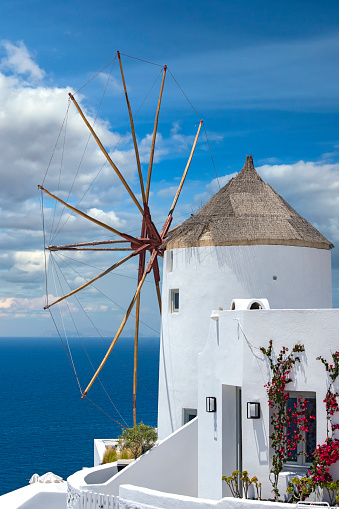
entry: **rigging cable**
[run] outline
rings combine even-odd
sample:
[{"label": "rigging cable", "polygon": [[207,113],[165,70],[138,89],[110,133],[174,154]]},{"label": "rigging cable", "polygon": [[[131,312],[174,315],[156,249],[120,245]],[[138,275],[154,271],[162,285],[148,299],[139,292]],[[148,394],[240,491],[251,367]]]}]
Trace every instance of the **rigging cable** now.
[{"label": "rigging cable", "polygon": [[81,90],[88,84],[97,76],[113,62],[113,65],[117,57],[117,53],[114,58],[110,61],[99,71],[83,85],[72,95],[75,95]]},{"label": "rigging cable", "polygon": [[[59,257],[61,258],[63,257],[75,262],[78,263],[82,264],[97,270],[101,271],[102,269],[93,265],[87,263],[83,261],[72,258],[69,256],[64,255],[59,253]],[[133,280],[138,281],[137,277],[129,276],[122,274],[116,272],[116,271],[112,271],[107,274],[113,275],[111,276],[116,276],[128,278]],[[152,281],[145,280],[145,283],[154,284],[154,282]]]},{"label": "rigging cable", "polygon": [[219,188],[219,190],[221,189],[219,180],[216,169],[213,157],[211,150],[209,141],[206,130],[204,123],[203,121],[204,132],[205,132],[206,139],[208,146],[210,154],[210,155],[214,169],[215,173]]},{"label": "rigging cable", "polygon": [[[59,305],[59,309],[64,331],[65,336],[67,344],[68,352],[63,342],[62,342],[69,360],[72,367],[77,380],[81,396],[83,393],[82,387],[78,376],[76,370],[71,351],[68,339],[61,310],[60,303]],[[127,426],[125,419],[123,418],[111,399],[103,385],[102,381],[98,378],[103,389],[111,403],[114,408]],[[79,333],[74,321],[68,302],[66,302],[68,310],[78,335],[80,339]],[[95,369],[82,342],[81,343],[84,349],[90,363],[95,372]],[[61,339],[60,333],[53,316],[51,312],[50,313],[54,323],[58,332],[60,339]],[[56,272],[60,287],[62,290],[62,286],[59,277],[58,273]],[[91,400],[90,401],[107,415],[109,415]],[[113,420],[121,426],[124,427],[120,422],[116,420],[111,417],[112,421]],[[54,271],[53,274],[54,277]]]},{"label": "rigging cable", "polygon": [[[78,298],[74,295],[73,297],[75,298],[79,306],[82,310],[92,325],[106,345],[108,347],[108,343],[102,335],[80,302]],[[125,309],[93,285],[92,286],[106,298],[125,312],[127,311]],[[114,355],[124,367],[127,370],[129,374],[133,374],[131,370],[127,366],[113,350]],[[139,381],[139,383],[154,399],[158,399],[154,395],[143,383]],[[53,259],[56,264],[66,283],[70,289],[71,289],[57,261]],[[160,333],[154,329],[141,320],[140,321],[141,323],[149,328],[158,334]],[[81,277],[84,279],[77,271],[63,260],[61,259],[64,263]],[[135,318],[132,314],[131,316]]]},{"label": "rigging cable", "polygon": [[[81,395],[83,393],[79,378],[78,377],[74,363],[68,340],[65,326],[62,312],[61,307],[62,303],[58,303],[59,310],[62,323],[63,327],[69,355],[69,359],[71,363],[74,372],[77,380],[80,392]],[[55,274],[52,268],[52,272],[54,283],[56,294],[58,293],[55,278]],[[62,291],[62,289],[61,285],[60,285],[61,289]],[[53,256],[52,259],[53,261]],[[59,283],[60,284],[60,280]]]},{"label": "rigging cable", "polygon": [[[69,361],[70,361],[67,350],[62,339],[62,337],[56,323],[50,308],[49,309],[50,315],[57,331],[59,337],[64,348]],[[123,428],[125,427],[115,419],[112,417],[100,407],[86,396],[86,399],[90,402],[100,410],[107,416],[116,423]]]},{"label": "rigging cable", "polygon": [[[121,306],[112,299],[107,295],[105,294],[95,286],[92,283],[91,286],[104,296],[106,298],[125,312],[127,312],[127,310]],[[59,257],[63,262],[79,276],[87,282],[89,281],[77,271],[69,264],[64,260],[63,261],[62,257],[56,253],[54,254]],[[150,329],[158,334],[160,334],[160,332],[154,329],[150,326],[141,320],[140,321],[141,323]],[[132,317],[135,318],[135,315],[131,314]],[[84,262],[79,262],[82,263]]]},{"label": "rigging cable", "polygon": [[[75,175],[70,189],[67,197],[66,201],[67,203],[70,196],[82,164],[86,152],[92,135],[89,133],[87,141],[82,155]],[[114,58],[110,72],[108,76],[104,90],[96,113],[92,127],[94,128],[103,102],[111,76],[113,69],[115,59]],[[65,210],[65,206],[64,206],[60,215],[58,223],[55,230],[56,232],[52,240],[52,234],[53,224],[51,230],[51,237],[50,244],[54,240],[58,233],[57,230],[58,226],[59,226],[63,211]],[[66,130],[65,133],[66,136]]]},{"label": "rigging cable", "polygon": [[[106,165],[108,161],[105,161],[100,169],[80,199],[77,203],[76,207],[78,207],[83,199],[99,176],[103,169]],[[135,119],[137,115],[154,87],[160,76],[163,69],[162,68],[156,78],[139,107],[137,111],[134,116]],[[129,128],[127,126],[125,130],[110,153],[110,155],[114,153],[124,137]],[[68,217],[58,231],[54,234],[53,241],[61,231],[68,221],[74,214],[73,213],[69,213]],[[90,133],[89,139],[91,135]]]},{"label": "rigging cable", "polygon": [[132,59],[147,63],[155,66],[162,67],[162,68],[164,67],[163,65],[152,62],[135,57],[125,54],[121,53],[119,54],[122,55]]},{"label": "rigging cable", "polygon": [[53,158],[54,156],[55,151],[58,144],[61,133],[62,132],[65,121],[68,115],[68,111],[70,107],[70,99],[68,99],[68,104],[65,116],[62,123],[57,139],[53,150],[51,155],[49,163],[46,170],[45,175],[42,182],[42,186],[43,186]]},{"label": "rigging cable", "polygon": [[[76,324],[67,299],[66,298],[66,303],[68,310],[70,316],[77,334],[83,349],[93,370],[95,374],[96,370],[92,362],[83,342]],[[128,426],[127,423],[117,408],[114,404],[107,391],[100,377],[98,376],[97,378],[102,388],[112,405],[115,410],[119,415],[121,419],[125,422],[126,426]],[[57,275],[59,282],[60,288],[61,286],[60,279],[58,273]],[[79,305],[80,305],[78,299],[76,299]]]},{"label": "rigging cable", "polygon": [[169,68],[167,68],[168,71],[172,77],[178,87],[181,91],[188,102],[189,103],[196,114],[198,116],[199,120],[202,120],[201,116],[199,114],[191,102],[188,98],[187,96],[177,81],[174,76],[171,72]]},{"label": "rigging cable", "polygon": [[46,240],[45,227],[44,216],[43,195],[42,189],[41,191],[41,196],[40,194],[41,199],[40,204],[42,220],[43,233],[44,253],[44,261],[45,281],[46,301],[46,305],[48,305],[48,291],[47,266],[46,245]]},{"label": "rigging cable", "polygon": [[[64,135],[61,158],[59,174],[58,185],[57,189],[59,192],[60,188],[60,185],[62,168],[63,164],[65,148],[66,135],[67,131],[68,117],[68,110],[65,124]],[[56,200],[55,202],[51,229],[49,243],[50,245],[52,241],[52,236],[56,211],[58,202]]]}]

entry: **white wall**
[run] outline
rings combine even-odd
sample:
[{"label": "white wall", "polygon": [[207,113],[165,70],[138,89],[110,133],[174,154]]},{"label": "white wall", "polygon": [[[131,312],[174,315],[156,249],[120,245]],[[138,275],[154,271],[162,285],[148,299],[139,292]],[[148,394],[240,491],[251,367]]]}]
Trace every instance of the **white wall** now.
[{"label": "white wall", "polygon": [[[220,437],[219,431],[221,420],[225,419],[222,394],[222,386],[242,386],[242,467],[249,472],[250,477],[257,476],[263,485],[263,498],[270,497],[272,488],[268,478],[270,468],[269,425],[269,411],[266,392],[264,385],[269,381],[270,372],[267,361],[259,350],[260,346],[268,346],[269,339],[273,340],[274,353],[278,354],[283,345],[291,349],[298,342],[305,345],[305,353],[299,354],[301,361],[291,373],[292,382],[287,386],[287,390],[307,391],[316,392],[317,408],[317,443],[323,443],[326,437],[326,414],[324,400],[328,384],[326,372],[321,362],[315,359],[320,355],[330,360],[330,352],[338,349],[339,343],[338,331],[339,319],[339,310],[265,310],[243,311],[219,311],[219,321],[211,320],[208,340],[204,349],[199,356],[199,468],[199,496],[216,499],[222,491],[221,475],[230,475],[236,468],[235,453],[230,450],[229,458],[225,458],[223,451],[223,442],[226,429]],[[246,406],[247,401],[259,401],[261,408],[261,418],[257,420],[247,419]],[[208,414],[204,409],[205,397],[217,395],[217,414]],[[335,479],[339,478],[339,464],[330,468]],[[231,423],[235,423],[235,410],[230,409],[231,415],[226,416]],[[209,470],[205,465],[212,465]],[[287,469],[293,471],[293,466]]]},{"label": "white wall", "polygon": [[111,447],[116,447],[117,445],[118,440],[116,439],[94,439],[94,466],[97,466],[102,464],[103,457],[105,452],[108,447],[113,446]]},{"label": "white wall", "polygon": [[[162,294],[163,311],[160,356],[158,418],[158,429],[160,440],[182,426],[183,408],[197,408],[198,353],[203,349],[208,334],[209,318],[212,309],[224,308],[229,310],[233,298],[255,298],[266,297],[269,301],[271,308],[328,308],[332,306],[331,287],[331,256],[328,250],[293,246],[256,245],[252,246],[234,246],[200,247],[173,250],[173,271],[167,272],[169,251],[165,252]],[[180,289],[180,313],[170,313],[169,289]]]},{"label": "white wall", "polygon": [[197,496],[198,487],[198,419],[196,418],[138,459],[108,480],[104,475],[102,483],[98,483],[101,477],[101,472],[105,473],[104,465],[82,472],[78,472],[69,477],[67,481],[71,487],[80,490],[87,490],[110,495],[118,495],[120,485],[128,483],[144,487],[181,495]]},{"label": "white wall", "polygon": [[170,494],[129,485],[122,485],[119,491],[119,508],[122,509],[156,509],[223,509],[284,509],[287,505],[279,503],[230,498],[224,498],[217,501],[209,499],[195,498],[184,496],[175,496]]},{"label": "white wall", "polygon": [[58,483],[49,483],[47,484],[38,482],[13,491],[1,496],[0,497],[0,509],[47,509],[60,509],[66,507],[67,499],[67,486],[66,482]]}]

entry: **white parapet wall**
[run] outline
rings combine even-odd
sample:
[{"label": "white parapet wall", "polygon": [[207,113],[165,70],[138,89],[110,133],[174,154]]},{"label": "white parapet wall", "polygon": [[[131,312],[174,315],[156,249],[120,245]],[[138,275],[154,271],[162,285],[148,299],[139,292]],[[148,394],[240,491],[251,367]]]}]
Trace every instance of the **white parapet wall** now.
[{"label": "white parapet wall", "polygon": [[229,498],[227,497],[220,500],[212,500],[187,496],[181,496],[129,485],[121,485],[119,492],[119,509],[195,509],[278,509],[286,508],[286,503],[277,503],[269,501],[263,501]]},{"label": "white parapet wall", "polygon": [[198,418],[195,418],[141,457],[118,473],[116,464],[103,465],[77,472],[68,478],[69,489],[79,493],[83,491],[91,491],[104,494],[118,496],[120,484],[130,484],[181,495],[197,496],[198,492]]},{"label": "white parapet wall", "polygon": [[108,447],[116,447],[117,445],[118,440],[116,439],[94,439],[94,466],[97,466],[102,464],[103,457],[105,452]]},{"label": "white parapet wall", "polygon": [[66,482],[58,483],[40,483],[38,482],[19,489],[15,490],[4,495],[0,496],[0,509],[65,509],[67,506],[67,487]]}]

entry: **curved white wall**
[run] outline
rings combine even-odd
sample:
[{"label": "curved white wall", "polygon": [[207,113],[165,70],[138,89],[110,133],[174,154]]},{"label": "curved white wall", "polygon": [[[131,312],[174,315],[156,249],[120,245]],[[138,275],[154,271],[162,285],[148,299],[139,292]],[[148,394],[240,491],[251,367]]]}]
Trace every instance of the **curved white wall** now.
[{"label": "curved white wall", "polygon": [[[160,440],[182,426],[182,408],[197,408],[197,355],[203,348],[208,334],[209,318],[212,309],[230,309],[233,298],[267,298],[271,309],[308,309],[332,307],[331,282],[331,255],[329,250],[293,246],[255,245],[251,246],[232,246],[198,247],[173,250],[173,267],[169,272],[171,251],[165,253],[162,295],[162,333],[160,355],[158,426]],[[170,313],[170,289],[179,289],[180,308],[178,313]]]}]

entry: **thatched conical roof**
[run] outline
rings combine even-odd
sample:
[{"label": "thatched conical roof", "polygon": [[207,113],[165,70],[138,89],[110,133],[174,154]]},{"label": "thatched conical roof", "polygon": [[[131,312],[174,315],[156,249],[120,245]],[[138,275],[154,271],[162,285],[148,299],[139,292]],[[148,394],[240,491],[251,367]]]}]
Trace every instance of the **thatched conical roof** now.
[{"label": "thatched conical roof", "polygon": [[251,245],[263,245],[267,244],[311,247],[323,249],[330,249],[334,246],[308,222],[302,217],[279,195],[273,190],[271,186],[264,182],[255,170],[252,156],[247,156],[244,167],[237,176],[233,178],[217,193],[194,215],[173,231],[166,243],[167,249],[198,246]]}]

